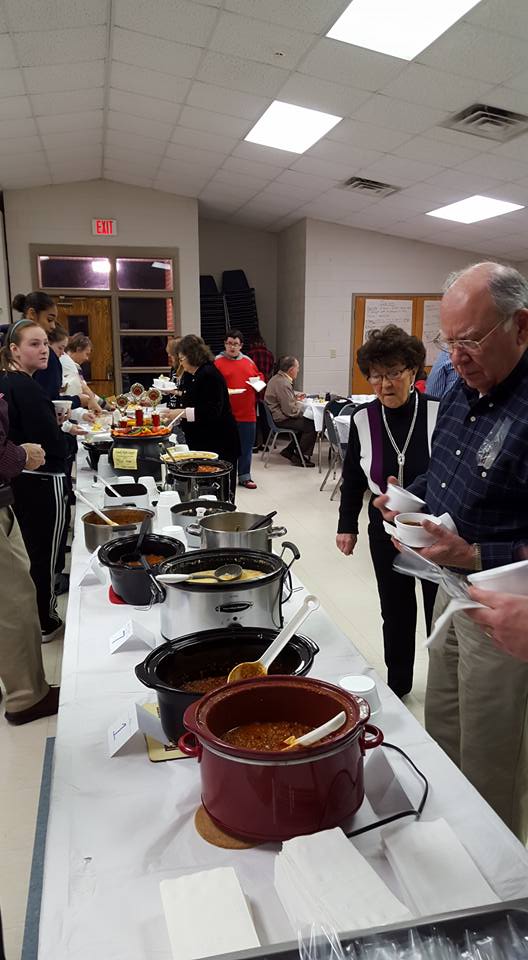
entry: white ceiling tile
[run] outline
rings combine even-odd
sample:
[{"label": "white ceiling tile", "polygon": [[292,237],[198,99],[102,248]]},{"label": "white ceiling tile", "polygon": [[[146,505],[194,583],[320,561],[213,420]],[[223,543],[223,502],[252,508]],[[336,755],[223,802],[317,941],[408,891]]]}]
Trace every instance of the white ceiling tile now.
[{"label": "white ceiling tile", "polygon": [[490,153],[486,153],[460,164],[457,169],[470,174],[474,173],[480,175],[494,177],[500,180],[513,181],[517,179],[521,179],[526,172],[526,164],[514,159],[503,156],[498,156]]},{"label": "white ceiling tile", "polygon": [[253,120],[260,116],[269,104],[269,99],[228,89],[224,89],[215,85],[193,82],[186,101],[188,105],[237,118]]},{"label": "white ceiling tile", "polygon": [[300,66],[300,72],[364,90],[376,91],[396,76],[406,66],[404,61],[375,52],[327,38],[319,40]]},{"label": "white ceiling tile", "polygon": [[28,137],[37,134],[37,128],[34,120],[29,118],[5,120],[0,121],[0,139],[7,138]]},{"label": "white ceiling tile", "polygon": [[184,127],[195,130],[227,137],[233,137],[238,139],[246,135],[252,125],[248,120],[189,106],[185,106],[182,111],[179,122]]},{"label": "white ceiling tile", "polygon": [[66,152],[63,147],[49,146],[45,148],[46,155],[51,166],[58,165],[63,165],[66,161],[73,164],[85,159],[88,161],[101,160],[103,155],[103,149],[102,142],[94,142],[96,143],[72,144]]},{"label": "white ceiling tile", "polygon": [[527,11],[525,0],[485,0],[478,4],[466,14],[464,19],[489,29],[508,34],[514,37],[523,37],[528,40],[528,19],[526,15]]},{"label": "white ceiling tile", "polygon": [[103,136],[103,130],[99,128],[93,129],[86,129],[82,128],[75,131],[75,135],[73,139],[71,132],[42,134],[41,138],[44,145],[45,149],[58,150],[62,148],[66,153],[73,145],[76,149],[85,144],[92,145],[101,143]]},{"label": "white ceiling tile", "polygon": [[389,152],[410,138],[409,133],[395,130],[385,127],[361,122],[357,120],[345,119],[328,133],[326,139],[350,144],[356,147],[370,149],[382,152]]},{"label": "white ceiling tile", "polygon": [[106,133],[106,143],[126,149],[150,154],[160,157],[164,154],[167,145],[165,141],[161,141],[150,137],[138,136],[137,134],[109,129]]},{"label": "white ceiling tile", "polygon": [[191,4],[182,0],[143,0],[139,3],[134,0],[115,0],[114,19],[116,26],[172,41],[202,46],[206,44],[215,22],[217,14],[214,8],[198,4]]},{"label": "white ceiling tile", "polygon": [[241,206],[250,199],[254,197],[259,191],[253,187],[251,188],[244,185],[238,185],[238,186],[210,181],[200,194],[200,199],[210,202],[216,202],[237,203]]},{"label": "white ceiling tile", "polygon": [[167,156],[184,163],[195,164],[198,166],[216,169],[223,163],[227,154],[208,150],[197,151],[196,148],[177,143],[169,143],[167,149]]},{"label": "white ceiling tile", "polygon": [[325,177],[334,182],[343,181],[353,175],[358,168],[351,164],[349,165],[332,162],[332,161],[316,157],[304,156],[290,167],[292,170],[316,176]]},{"label": "white ceiling tile", "polygon": [[453,75],[445,71],[432,68],[419,63],[410,63],[398,76],[383,88],[382,93],[388,96],[415,103],[450,111],[460,110],[472,102],[485,97],[488,90],[492,89],[492,85],[482,81]]},{"label": "white ceiling tile", "polygon": [[101,128],[103,124],[103,110],[92,110],[75,113],[67,113],[50,116],[42,116],[37,119],[37,124],[41,133],[51,134]]},{"label": "white ceiling tile", "polygon": [[360,176],[398,186],[406,186],[433,176],[442,169],[439,165],[397,157],[392,155],[386,155],[375,162],[364,167],[360,171]]},{"label": "white ceiling tile", "polygon": [[281,174],[284,168],[281,166],[264,163],[237,156],[229,156],[225,162],[222,169],[240,173],[265,179],[270,180]]},{"label": "white ceiling tile", "polygon": [[255,191],[261,190],[268,185],[268,180],[255,176],[246,176],[238,172],[221,167],[210,182],[215,183],[223,183],[231,185],[236,185],[241,184],[251,188],[255,188]]},{"label": "white ceiling tile", "polygon": [[148,177],[144,177],[134,174],[128,174],[120,173],[116,174],[111,171],[103,170],[104,179],[114,182],[130,184],[131,185],[148,189],[153,187],[153,183],[152,179]]},{"label": "white ceiling tile", "polygon": [[155,187],[188,196],[197,196],[200,191],[207,181],[207,177],[197,177],[196,175],[192,178],[183,174],[179,175],[175,175],[161,170],[154,182]]},{"label": "white ceiling tile", "polygon": [[5,119],[15,119],[27,117],[31,117],[32,113],[29,98],[26,96],[17,96],[15,97],[6,97],[0,98],[0,120]]},{"label": "white ceiling tile", "polygon": [[423,200],[425,204],[424,209],[429,210],[452,201],[460,196],[460,190],[451,186],[432,184],[430,181],[422,182],[406,187],[402,193],[407,197],[417,198],[419,200]]},{"label": "white ceiling tile", "polygon": [[294,211],[293,213],[276,221],[274,221],[267,226],[267,231],[275,233],[280,233],[297,223],[301,218]]},{"label": "white ceiling tile", "polygon": [[117,89],[182,104],[187,94],[190,86],[190,80],[121,62],[113,61],[111,66],[110,83],[111,87]]},{"label": "white ceiling tile", "polygon": [[[265,186],[259,196],[282,197],[286,196],[297,200],[299,205],[306,203],[310,200],[314,199],[322,194],[333,181],[327,181],[322,189],[320,185],[308,187],[304,186],[302,187],[294,186],[276,180]],[[312,178],[317,181],[321,178]]]},{"label": "white ceiling tile", "polygon": [[35,117],[90,110],[103,109],[103,87],[97,87],[92,89],[38,94],[31,94],[31,102]]},{"label": "white ceiling tile", "polygon": [[365,209],[373,201],[367,196],[363,196],[354,192],[336,188],[337,189],[331,189],[319,197],[315,202],[321,205],[325,204],[328,212],[335,215],[336,219],[349,214],[357,210]]},{"label": "white ceiling tile", "polygon": [[317,143],[307,152],[306,156],[315,157],[319,159],[327,160],[355,167],[363,166],[369,163],[374,162],[382,156],[380,152],[350,145],[350,144],[332,141],[325,138]]},{"label": "white ceiling tile", "polygon": [[282,0],[226,0],[225,8],[239,14],[257,18],[295,29],[301,26],[303,30],[316,34],[327,32],[342,11],[344,6],[343,0],[317,0],[290,0],[286,3]]},{"label": "white ceiling tile", "polygon": [[172,138],[173,142],[200,150],[208,150],[228,154],[239,142],[237,138],[227,137],[199,130],[190,129],[179,124],[175,129]]},{"label": "white ceiling tile", "polygon": [[528,91],[528,70],[522,70],[522,71],[514,73],[512,77],[508,79],[507,86],[512,88],[526,92]]},{"label": "white ceiling tile", "polygon": [[238,157],[242,157],[247,160],[255,160],[259,163],[270,163],[275,167],[279,167],[283,170],[296,160],[300,159],[298,153],[291,153],[286,150],[276,150],[272,147],[264,147],[257,143],[249,143],[244,140],[233,150],[233,156]]},{"label": "white ceiling tile", "polygon": [[277,216],[274,212],[258,211],[246,211],[244,207],[242,210],[236,212],[229,220],[230,223],[234,223],[243,226],[247,226],[255,228],[265,229],[269,227],[273,222],[277,220]]},{"label": "white ceiling tile", "polygon": [[174,177],[182,176],[191,182],[200,181],[204,183],[208,182],[216,171],[214,166],[203,164],[193,164],[185,162],[178,158],[173,158],[168,155],[162,159],[158,176],[162,174],[170,175]]},{"label": "white ceiling tile", "polygon": [[388,223],[400,221],[401,217],[396,214],[388,214],[382,211],[379,204],[371,204],[363,210],[357,212],[352,215],[354,219],[355,223],[358,227],[365,227],[373,229],[379,229],[388,225]]},{"label": "white ceiling tile", "polygon": [[61,29],[66,23],[70,27],[87,27],[107,23],[108,5],[107,0],[53,0],[23,0],[4,0],[9,22],[9,27],[12,32],[31,31],[37,32]]},{"label": "white ceiling tile", "polygon": [[6,16],[6,13],[2,6],[0,8],[0,33],[5,33],[9,32],[9,28]]},{"label": "white ceiling tile", "polygon": [[344,117],[352,113],[371,96],[370,92],[356,89],[297,72],[292,74],[278,93],[278,100]]},{"label": "white ceiling tile", "polygon": [[[493,188],[493,195],[495,199],[503,200],[528,207],[528,178],[524,178],[516,183],[505,182]],[[528,216],[527,214],[526,227],[528,231]]]},{"label": "white ceiling tile", "polygon": [[25,93],[23,77],[21,70],[17,69],[0,69],[0,98],[21,95]]},{"label": "white ceiling tile", "polygon": [[38,94],[52,92],[72,91],[95,88],[104,84],[105,62],[103,59],[95,61],[27,68],[23,72],[28,92]]},{"label": "white ceiling tile", "polygon": [[181,110],[181,104],[168,102],[169,101],[120,90],[110,89],[108,105],[110,110],[169,124],[173,126],[177,121]]},{"label": "white ceiling tile", "polygon": [[212,51],[209,51],[205,56],[196,78],[205,83],[227,87],[245,93],[249,93],[270,98],[275,96],[287,77],[287,72],[277,67]]},{"label": "white ceiling tile", "polygon": [[441,187],[452,188],[454,192],[459,193],[461,198],[477,194],[481,194],[493,196],[493,191],[488,195],[487,191],[491,191],[502,186],[499,180],[493,178],[467,173],[454,169],[445,169],[441,172],[427,179],[429,183]]},{"label": "white ceiling tile", "polygon": [[469,150],[477,150],[481,153],[486,153],[495,147],[497,140],[490,140],[485,137],[477,137],[470,133],[461,133],[457,130],[450,130],[446,127],[432,127],[425,134],[429,140],[439,140],[443,143],[449,143],[456,147],[468,147]]},{"label": "white ceiling tile", "polygon": [[210,216],[214,213],[227,215],[236,212],[242,205],[238,199],[231,198],[215,199],[208,199],[205,197],[199,201],[200,209],[206,212],[203,215]]},{"label": "white ceiling tile", "polygon": [[245,212],[252,212],[273,215],[275,219],[279,217],[287,214],[300,206],[296,198],[289,198],[286,196],[271,198],[269,197],[261,198],[257,196],[246,203],[244,207]]},{"label": "white ceiling tile", "polygon": [[155,170],[159,167],[161,157],[152,154],[135,151],[133,153],[125,147],[107,143],[104,150],[105,160],[132,164],[143,169],[144,171]]},{"label": "white ceiling tile", "polygon": [[394,155],[427,162],[432,162],[444,166],[455,166],[477,155],[478,151],[478,143],[474,150],[454,144],[449,144],[423,137],[414,137],[392,151]]},{"label": "white ceiling tile", "polygon": [[491,89],[483,102],[488,105],[517,112],[524,114],[528,113],[528,99],[525,92],[513,89],[508,86],[500,85]]},{"label": "white ceiling tile", "polygon": [[379,94],[373,96],[356,111],[355,118],[360,121],[411,133],[420,133],[431,127],[444,121],[448,115],[444,112],[427,106],[417,104],[410,106],[407,102]]},{"label": "white ceiling tile", "polygon": [[18,62],[13,42],[8,34],[2,34],[0,37],[0,69],[3,70],[18,67]]},{"label": "white ceiling tile", "polygon": [[312,196],[316,196],[317,194],[325,191],[334,186],[334,182],[329,178],[325,176],[319,176],[308,174],[295,170],[287,170],[282,172],[275,182],[280,183],[286,186],[290,186],[295,190],[301,190],[305,189],[311,191]]},{"label": "white ceiling tile", "polygon": [[19,60],[21,65],[32,67],[53,64],[63,64],[102,59],[106,56],[107,46],[107,32],[105,26],[93,26],[93,27],[56,30],[47,31],[43,33],[35,32],[15,33],[15,42]]},{"label": "white ceiling tile", "polygon": [[144,117],[135,117],[131,115],[110,110],[107,115],[107,124],[109,129],[131,133],[137,133],[143,136],[163,141],[169,138],[173,128],[173,124],[148,119]]},{"label": "white ceiling tile", "polygon": [[407,188],[386,198],[379,202],[380,209],[383,205],[383,209],[388,212],[401,215],[402,219],[407,219],[420,213],[424,213],[430,210],[435,206],[435,202],[431,195],[419,197],[409,193]]},{"label": "white ceiling tile", "polygon": [[60,167],[51,170],[53,182],[55,183],[78,182],[93,179],[99,179],[102,174],[102,166],[101,162],[93,162],[60,168]]},{"label": "white ceiling tile", "polygon": [[301,58],[313,43],[313,35],[295,30],[291,30],[281,26],[227,12],[221,12],[209,44],[211,49],[226,54],[273,65],[280,66],[285,69],[294,69]]},{"label": "white ceiling tile", "polygon": [[10,155],[3,155],[0,159],[0,170],[3,172],[9,171],[14,173],[18,172],[22,173],[28,171],[41,170],[42,168],[49,169],[47,157],[43,150],[36,150],[33,154]]},{"label": "white ceiling tile", "polygon": [[155,158],[151,158],[151,165],[142,165],[141,163],[127,162],[123,159],[117,160],[105,154],[104,163],[104,168],[105,172],[109,171],[113,174],[126,174],[152,180],[154,179],[158,171],[159,163]]},{"label": "white ceiling tile", "polygon": [[153,37],[116,27],[113,32],[113,58],[118,61],[147,68],[171,75],[186,77],[193,76],[201,59],[203,52],[200,48]]},{"label": "white ceiling tile", "polygon": [[426,64],[463,77],[471,77],[491,83],[500,84],[515,74],[519,63],[525,63],[528,57],[528,42],[486,30],[466,22],[459,22],[445,33],[417,57],[419,61]]},{"label": "white ceiling tile", "polygon": [[158,179],[153,182],[153,188],[165,192],[195,199],[198,194],[197,188],[191,185],[178,181],[175,182],[170,179],[167,180],[163,179]]}]

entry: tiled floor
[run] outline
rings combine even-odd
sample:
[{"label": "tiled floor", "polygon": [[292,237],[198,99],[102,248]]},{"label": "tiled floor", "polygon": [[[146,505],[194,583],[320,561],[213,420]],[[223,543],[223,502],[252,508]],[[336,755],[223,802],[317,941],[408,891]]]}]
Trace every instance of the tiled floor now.
[{"label": "tiled floor", "polygon": [[[345,559],[334,547],[338,502],[330,502],[331,482],[323,492],[318,492],[322,478],[316,470],[291,467],[281,456],[274,455],[268,469],[264,469],[259,456],[255,458],[253,474],[258,486],[256,491],[239,490],[237,501],[239,509],[264,513],[278,509],[276,520],[288,528],[287,538],[298,545],[302,556],[293,568],[308,588],[317,594],[333,619],[384,677],[378,600],[364,523],[354,557]],[[7,960],[20,960],[30,867],[43,757],[46,738],[55,734],[56,719],[42,720],[16,729],[5,723],[2,710],[0,718],[0,895]],[[426,653],[418,645],[414,691],[406,700],[407,706],[422,720],[426,665]],[[57,640],[42,647],[49,682],[59,682],[63,641]],[[423,637],[424,625],[420,618],[418,632]]]}]

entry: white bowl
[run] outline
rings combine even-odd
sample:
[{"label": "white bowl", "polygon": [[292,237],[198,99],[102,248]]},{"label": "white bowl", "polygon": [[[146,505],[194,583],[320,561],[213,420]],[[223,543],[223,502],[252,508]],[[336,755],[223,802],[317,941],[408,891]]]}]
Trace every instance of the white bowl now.
[{"label": "white bowl", "polygon": [[370,719],[381,712],[381,702],[375,681],[370,676],[362,675],[353,676],[349,675],[343,677],[339,680],[339,684],[344,690],[361,697],[369,703],[370,709]]},{"label": "white bowl", "polygon": [[498,591],[523,596],[528,596],[528,559],[519,562],[475,573],[469,575],[468,580],[474,585],[483,590]]},{"label": "white bowl", "polygon": [[72,400],[54,400],[52,402],[55,407],[56,413],[67,415],[70,413],[72,405]]},{"label": "white bowl", "polygon": [[392,511],[404,512],[411,511],[419,511],[425,506],[425,502],[407,490],[392,483],[388,483],[386,493],[389,498],[387,502],[386,507]]},{"label": "white bowl", "polygon": [[394,520],[397,533],[397,539],[408,546],[421,548],[432,545],[435,541],[434,537],[422,527],[422,521],[425,519],[437,524],[441,523],[439,518],[429,515],[416,512],[405,512],[397,515]]}]

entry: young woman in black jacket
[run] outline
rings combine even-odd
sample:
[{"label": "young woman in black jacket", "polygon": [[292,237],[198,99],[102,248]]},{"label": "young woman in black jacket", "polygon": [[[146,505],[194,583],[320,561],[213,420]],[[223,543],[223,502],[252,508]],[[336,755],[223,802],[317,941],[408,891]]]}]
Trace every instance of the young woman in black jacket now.
[{"label": "young woman in black jacket", "polygon": [[37,370],[47,369],[49,354],[47,335],[41,326],[30,320],[23,319],[18,321],[8,329],[0,357],[0,391],[4,396],[9,408],[9,439],[18,444],[29,442],[41,444],[46,454],[45,466],[30,472],[24,470],[12,485],[15,498],[15,511],[31,563],[31,575],[35,584],[43,643],[53,639],[63,625],[56,611],[56,598],[54,590],[55,569],[59,547],[65,531],[67,491],[65,468],[67,452],[65,435],[59,427],[53,404],[33,376]]}]

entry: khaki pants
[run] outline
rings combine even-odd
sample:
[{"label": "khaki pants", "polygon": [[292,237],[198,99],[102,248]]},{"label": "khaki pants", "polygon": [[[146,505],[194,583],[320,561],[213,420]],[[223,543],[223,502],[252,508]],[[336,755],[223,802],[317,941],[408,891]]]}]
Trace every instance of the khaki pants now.
[{"label": "khaki pants", "polygon": [[15,713],[33,706],[46,696],[50,688],[45,680],[41,647],[42,640],[36,601],[35,588],[29,572],[29,560],[15,516],[10,507],[0,508],[0,675],[6,690],[6,711]]},{"label": "khaki pants", "polygon": [[[453,618],[445,644],[430,651],[425,707],[425,724],[427,730],[501,818],[522,842],[526,842],[528,829],[528,742],[527,738],[528,702],[528,665],[499,650],[480,627],[460,612]],[[445,609],[448,599],[444,591],[439,589],[435,609],[435,618]]]}]

